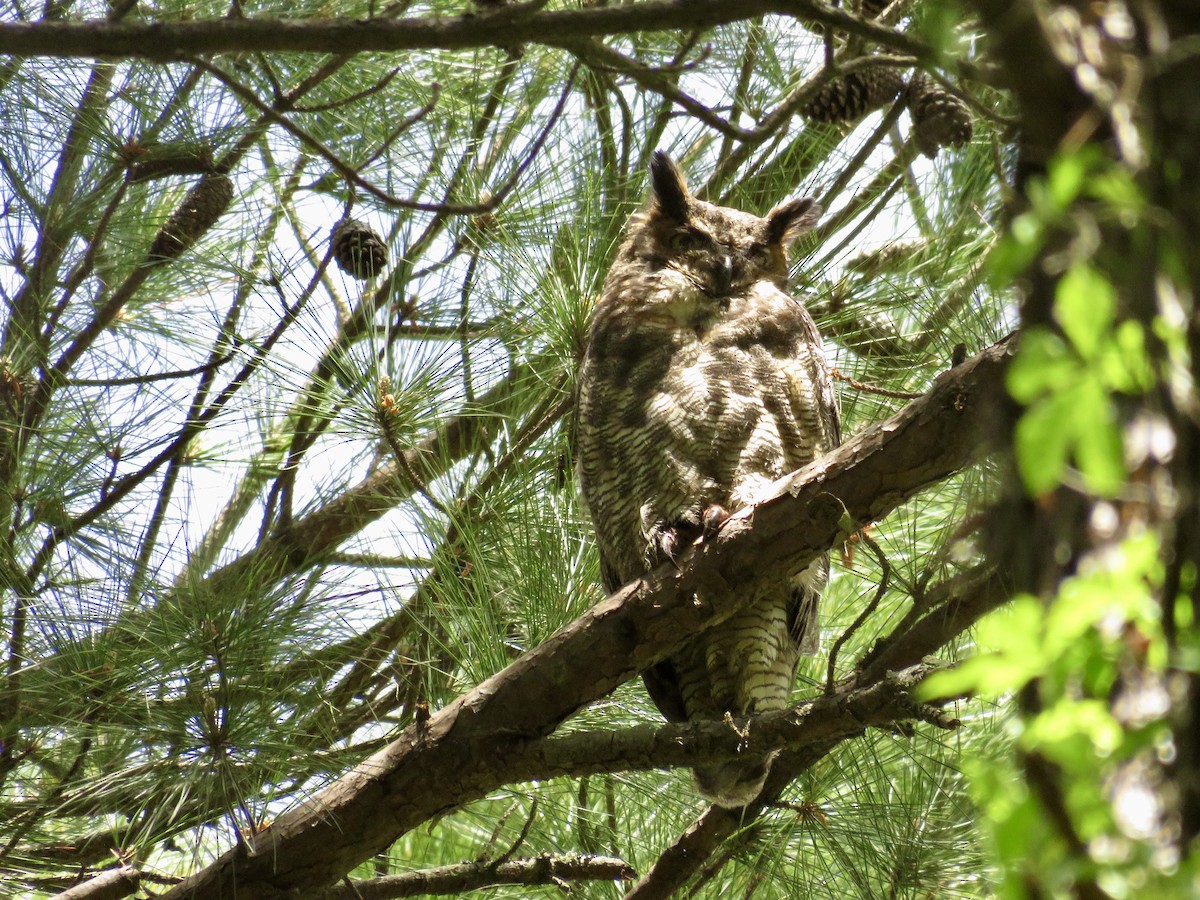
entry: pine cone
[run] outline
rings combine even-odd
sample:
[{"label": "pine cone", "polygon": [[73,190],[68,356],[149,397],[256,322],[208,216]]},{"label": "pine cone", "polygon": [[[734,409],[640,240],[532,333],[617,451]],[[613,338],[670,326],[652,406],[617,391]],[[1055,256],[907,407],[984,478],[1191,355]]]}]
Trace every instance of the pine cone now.
[{"label": "pine cone", "polygon": [[833,79],[825,85],[805,104],[797,112],[811,121],[835,123],[853,121],[895,99],[904,86],[904,78],[896,68],[883,66],[872,66]]},{"label": "pine cone", "polygon": [[925,73],[918,71],[911,77],[907,91],[907,104],[912,117],[914,138],[921,152],[931,159],[936,157],[941,146],[963,146],[972,138],[973,126],[970,110],[964,102],[947,91]]},{"label": "pine cone", "polygon": [[157,234],[147,253],[147,260],[157,263],[165,262],[177,258],[212,227],[229,206],[233,196],[233,183],[225,173],[210,171],[202,176]]},{"label": "pine cone", "polygon": [[331,237],[333,256],[342,270],[359,280],[367,280],[381,272],[388,262],[387,249],[381,237],[369,226],[358,220],[350,218],[343,218],[332,228]]}]

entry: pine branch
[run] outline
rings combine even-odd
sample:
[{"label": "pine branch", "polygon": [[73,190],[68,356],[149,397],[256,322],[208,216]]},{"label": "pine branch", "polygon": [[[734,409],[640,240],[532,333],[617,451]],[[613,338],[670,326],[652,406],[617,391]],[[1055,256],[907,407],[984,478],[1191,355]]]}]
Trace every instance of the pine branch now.
[{"label": "pine branch", "polygon": [[661,725],[645,724],[614,731],[586,731],[534,741],[510,756],[507,765],[513,782],[561,776],[579,777],[595,773],[693,767],[698,762],[710,762],[746,754],[766,753],[783,748],[798,751],[861,735],[868,727],[880,727],[926,718],[910,694],[912,688],[937,667],[923,663],[898,672],[880,671],[876,680],[796,704],[790,708],[743,719]]},{"label": "pine branch", "polygon": [[878,642],[859,663],[855,683],[864,683],[886,671],[914,664],[948,642],[984,615],[1006,602],[1012,593],[1009,579],[999,572],[987,568],[983,571],[973,571],[952,579],[939,588],[947,594],[938,605],[907,627],[903,623],[891,634]]},{"label": "pine branch", "polygon": [[637,876],[635,870],[623,860],[611,857],[573,854],[560,856],[544,855],[500,861],[487,860],[451,865],[358,881],[305,894],[312,900],[385,900],[422,895],[439,895],[460,894],[492,886],[509,884],[526,885],[555,885],[568,892],[573,881],[627,881]]},{"label": "pine branch", "polygon": [[772,806],[789,783],[826,756],[844,739],[831,738],[826,741],[782,752],[773,763],[763,792],[755,802],[742,809],[731,809],[713,806],[703,814],[662,854],[651,868],[625,896],[626,900],[658,900],[673,897],[704,865],[722,843],[736,833],[746,833],[746,827]]},{"label": "pine branch", "polygon": [[[191,599],[231,591],[242,593],[267,590],[317,563],[347,540],[413,494],[414,489],[396,465],[383,467],[283,530],[207,576],[181,580],[170,602],[185,604]],[[446,419],[442,425],[406,452],[408,466],[432,479],[485,443],[498,425],[519,408],[522,385],[538,371],[538,359],[516,366],[506,378],[480,397],[474,406]],[[109,652],[134,655],[133,647],[141,641],[144,630],[141,611],[136,610],[114,621],[95,641]],[[69,676],[61,671],[58,656],[47,655],[28,671],[28,690],[52,690],[46,686]],[[36,706],[25,712],[24,723],[32,727],[38,719]],[[148,653],[156,649],[147,644],[142,647]]]},{"label": "pine branch", "polygon": [[101,21],[13,23],[0,25],[0,55],[68,57],[143,57],[156,60],[176,60],[183,56],[280,51],[349,54],[365,52],[428,49],[456,49],[536,43],[552,45],[582,38],[650,31],[706,29],[769,14],[788,15],[858,35],[904,53],[932,60],[932,52],[923,42],[888,27],[869,22],[818,0],[746,0],[735,5],[724,0],[692,0],[685,4],[662,0],[634,4],[556,11],[537,11],[543,3],[538,1],[454,17],[438,16],[370,20],[224,19],[188,22],[154,22],[110,23]]},{"label": "pine branch", "polygon": [[[256,835],[251,849],[236,848],[165,896],[203,899],[226,894],[235,882],[240,898],[267,897],[296,887],[328,884],[424,821],[513,779],[509,760],[532,740],[545,736],[583,705],[602,696],[669,653],[694,634],[727,620],[753,592],[747,585],[778,581],[799,570],[862,524],[880,518],[912,496],[986,454],[990,422],[1006,401],[1003,375],[1013,347],[1004,341],[941,376],[928,394],[806,468],[777,481],[767,498],[730,518],[715,538],[683,556],[678,569],[666,565],[621,589],[503,670],[423,722],[409,726],[400,737],[322,792]],[[817,751],[806,750],[790,755],[772,776],[786,777],[794,759]]]},{"label": "pine branch", "polygon": [[[627,899],[648,900],[671,897],[698,872],[722,843],[770,807],[789,783],[853,734],[851,728],[839,733],[836,720],[820,716],[801,741],[794,740],[774,762],[762,797],[748,809],[734,811],[713,807],[696,820],[659,858],[627,895]],[[934,588],[929,594],[946,592],[942,602],[908,628],[903,623],[890,635],[879,642],[860,662],[849,684],[872,689],[877,697],[882,686],[907,684],[922,669],[915,662],[936,650],[1008,600],[1006,580],[993,571],[966,573]],[[858,692],[844,689],[829,699],[840,705]],[[817,703],[800,705],[796,708],[816,711]],[[895,671],[902,665],[914,666],[905,672]],[[942,728],[951,723],[936,722]]]}]

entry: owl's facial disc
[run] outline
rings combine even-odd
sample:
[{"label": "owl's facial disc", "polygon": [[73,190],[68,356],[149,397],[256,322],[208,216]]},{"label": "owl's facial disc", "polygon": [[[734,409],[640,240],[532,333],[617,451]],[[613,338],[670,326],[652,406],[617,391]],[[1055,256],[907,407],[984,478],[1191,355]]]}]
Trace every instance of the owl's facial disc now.
[{"label": "owl's facial disc", "polygon": [[694,220],[682,225],[666,227],[660,234],[659,258],[670,268],[682,275],[700,294],[723,302],[733,295],[743,291],[764,277],[774,279],[787,273],[782,248],[768,246],[761,235],[761,220],[742,222],[717,218],[710,215],[710,222],[702,223]]}]

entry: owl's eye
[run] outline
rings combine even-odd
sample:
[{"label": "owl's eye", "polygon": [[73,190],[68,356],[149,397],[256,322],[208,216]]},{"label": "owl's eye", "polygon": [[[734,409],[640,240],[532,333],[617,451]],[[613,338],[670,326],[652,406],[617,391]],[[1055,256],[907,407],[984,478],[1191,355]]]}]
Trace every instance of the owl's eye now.
[{"label": "owl's eye", "polygon": [[705,237],[698,232],[689,230],[687,231],[679,231],[672,234],[668,240],[670,249],[675,252],[685,252],[700,249],[706,242]]}]

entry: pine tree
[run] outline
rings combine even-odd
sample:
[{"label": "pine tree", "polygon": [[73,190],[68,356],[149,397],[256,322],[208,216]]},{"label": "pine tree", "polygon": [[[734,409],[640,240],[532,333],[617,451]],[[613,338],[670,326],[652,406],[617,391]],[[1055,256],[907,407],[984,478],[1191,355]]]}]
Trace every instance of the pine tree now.
[{"label": "pine tree", "polygon": [[[220,896],[408,896],[423,892],[602,897],[981,897],[1021,884],[1100,897],[1120,878],[1175,889],[1191,870],[1165,867],[1173,835],[1200,832],[1190,749],[1165,768],[1144,752],[1193,733],[1192,623],[1183,596],[1196,588],[1194,361],[1197,357],[1188,218],[1199,209],[1185,149],[1194,113],[1127,37],[1116,11],[1077,26],[1103,84],[1136,90],[1110,61],[1122,53],[1155,74],[1144,94],[1093,91],[1060,61],[1063,30],[1015,35],[999,1],[898,3],[881,24],[882,4],[657,4],[380,4],[341,0],[332,6],[131,4],[17,10],[0,21],[3,327],[0,331],[0,893],[16,896]],[[760,211],[791,195],[816,195],[828,213],[797,251],[793,269],[836,362],[848,449],[766,497],[745,536],[701,551],[606,599],[571,467],[571,392],[590,309],[656,148],[671,151],[710,199]],[[794,697],[803,716],[699,727],[663,725],[634,675],[727,604],[716,578],[775,577],[833,547],[835,573],[824,604],[822,654],[802,666]],[[928,140],[899,89],[836,123],[805,117],[815,95],[880,61],[936,92],[937,111],[953,113],[953,140]],[[762,799],[742,813],[704,808],[686,775],[693,760],[760,742],[784,748]],[[1054,612],[1103,591],[1081,577],[1118,537],[1125,563],[1112,580],[1143,601],[1114,638],[1097,614],[1053,660]],[[1134,772],[1163,800],[1160,828],[1142,836],[1119,830],[1121,796],[1101,780]],[[1177,689],[1172,710],[1126,720],[1108,700],[1133,684]],[[1068,370],[1101,392],[1093,410],[1053,377]],[[1165,432],[1174,443],[1127,465],[1116,456]],[[968,663],[921,694],[932,658]],[[1195,35],[1200,24],[1171,12],[1163,34]],[[1092,413],[1104,427],[1098,449],[1079,438]]]}]

